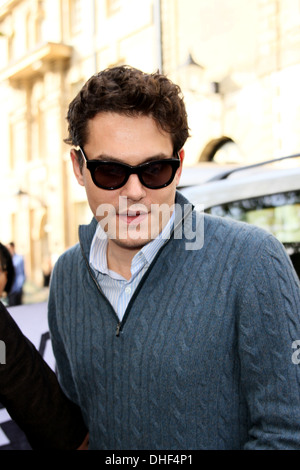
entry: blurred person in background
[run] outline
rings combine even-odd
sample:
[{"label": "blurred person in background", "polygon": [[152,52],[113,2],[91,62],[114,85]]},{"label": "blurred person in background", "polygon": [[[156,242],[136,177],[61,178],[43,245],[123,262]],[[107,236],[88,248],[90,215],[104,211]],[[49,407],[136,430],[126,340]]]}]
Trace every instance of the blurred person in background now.
[{"label": "blurred person in background", "polygon": [[0,243],[0,298],[7,297],[11,290],[15,277],[15,270],[12,259],[11,255],[7,247]]},{"label": "blurred person in background", "polygon": [[24,257],[16,253],[15,248],[15,243],[13,242],[8,243],[8,248],[11,254],[15,270],[15,278],[12,287],[8,296],[9,306],[16,306],[22,304],[23,296],[23,287],[25,282],[25,278]]},{"label": "blurred person in background", "polygon": [[[59,385],[55,374],[43,359],[34,346],[21,331],[7,310],[2,302],[0,302],[0,340],[4,342],[6,351],[5,363],[0,363],[0,401],[12,418],[23,431],[33,449],[73,450],[78,449],[85,450],[87,435],[87,430],[78,407],[71,402],[64,394]],[[5,292],[9,293],[15,274],[11,256],[6,246],[0,243],[0,299]]]},{"label": "blurred person in background", "polygon": [[43,260],[42,266],[43,282],[43,287],[49,287],[52,269],[52,265],[51,256],[46,256]]}]

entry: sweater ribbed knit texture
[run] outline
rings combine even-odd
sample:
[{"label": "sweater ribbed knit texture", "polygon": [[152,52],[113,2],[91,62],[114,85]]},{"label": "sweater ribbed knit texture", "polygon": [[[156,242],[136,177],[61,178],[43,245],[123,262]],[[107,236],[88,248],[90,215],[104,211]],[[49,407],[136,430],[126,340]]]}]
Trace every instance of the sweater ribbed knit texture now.
[{"label": "sweater ribbed knit texture", "polygon": [[[205,215],[204,224],[204,246],[199,250],[185,250],[185,239],[170,239],[151,265],[130,302],[119,335],[116,336],[117,316],[93,279],[87,263],[91,241],[96,227],[96,221],[80,228],[80,243],[63,254],[55,266],[51,283],[49,303],[49,324],[61,384],[65,392],[81,409],[90,434],[90,449],[300,449],[300,366],[292,362],[292,343],[300,338],[300,298],[299,283],[282,245],[271,235],[253,226]],[[176,199],[182,204],[188,202],[178,194]]]}]

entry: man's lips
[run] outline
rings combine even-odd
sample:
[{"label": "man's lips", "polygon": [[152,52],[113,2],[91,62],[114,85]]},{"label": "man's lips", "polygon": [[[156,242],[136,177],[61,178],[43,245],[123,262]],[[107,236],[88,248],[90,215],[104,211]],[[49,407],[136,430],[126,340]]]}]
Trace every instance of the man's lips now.
[{"label": "man's lips", "polygon": [[119,213],[118,216],[119,220],[124,223],[129,224],[138,224],[142,222],[148,216],[148,212],[143,211],[129,211],[125,213]]}]

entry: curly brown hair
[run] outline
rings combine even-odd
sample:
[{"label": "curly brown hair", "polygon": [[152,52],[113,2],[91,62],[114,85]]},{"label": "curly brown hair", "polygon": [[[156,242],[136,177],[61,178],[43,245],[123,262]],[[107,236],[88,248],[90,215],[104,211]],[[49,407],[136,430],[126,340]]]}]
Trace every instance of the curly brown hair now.
[{"label": "curly brown hair", "polygon": [[146,115],[152,117],[160,128],[171,135],[174,153],[181,149],[189,136],[189,131],[185,106],[180,87],[172,82],[164,75],[158,72],[150,74],[145,73],[135,68],[126,65],[106,69],[92,76],[86,83],[70,104],[67,115],[69,137],[63,141],[68,144],[83,147],[88,139],[88,121],[101,112],[113,112],[130,116]]}]

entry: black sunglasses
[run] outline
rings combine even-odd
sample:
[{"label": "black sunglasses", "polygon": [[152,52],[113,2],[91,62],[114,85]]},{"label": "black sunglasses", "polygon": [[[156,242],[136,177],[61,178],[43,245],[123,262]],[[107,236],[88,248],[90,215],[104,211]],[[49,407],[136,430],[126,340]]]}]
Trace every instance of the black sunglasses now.
[{"label": "black sunglasses", "polygon": [[177,170],[180,166],[180,161],[178,153],[177,158],[161,159],[159,160],[146,162],[136,166],[132,166],[122,163],[110,161],[92,160],[88,160],[84,152],[80,146],[79,149],[91,174],[92,180],[97,187],[107,190],[113,190],[118,189],[125,185],[131,174],[137,174],[140,181],[144,186],[150,189],[160,189],[169,185],[173,180]]}]

